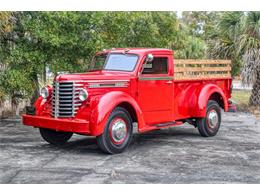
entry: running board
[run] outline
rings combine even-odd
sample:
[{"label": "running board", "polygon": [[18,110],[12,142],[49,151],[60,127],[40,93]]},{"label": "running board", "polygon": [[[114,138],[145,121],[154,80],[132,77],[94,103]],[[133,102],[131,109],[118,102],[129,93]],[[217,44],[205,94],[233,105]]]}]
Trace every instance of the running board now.
[{"label": "running board", "polygon": [[175,121],[171,122],[161,123],[154,126],[160,127],[172,125],[175,125],[177,123]]},{"label": "running board", "polygon": [[145,132],[155,130],[157,130],[161,128],[165,128],[174,126],[183,124],[183,122],[181,121],[171,121],[173,122],[169,122],[157,124],[151,126],[149,125],[148,127],[148,125],[140,129],[139,128],[139,132]]}]

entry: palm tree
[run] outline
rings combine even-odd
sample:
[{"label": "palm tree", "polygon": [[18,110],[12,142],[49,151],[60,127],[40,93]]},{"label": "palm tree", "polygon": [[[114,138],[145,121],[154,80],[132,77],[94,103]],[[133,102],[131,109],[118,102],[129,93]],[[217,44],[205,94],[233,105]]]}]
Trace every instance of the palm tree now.
[{"label": "palm tree", "polygon": [[209,44],[209,53],[214,57],[227,58],[232,59],[234,67],[235,68],[242,66],[241,76],[242,78],[242,83],[246,85],[252,84],[253,86],[252,93],[250,97],[249,104],[251,106],[260,106],[260,12],[225,12],[217,23],[215,31],[211,38],[212,38]]},{"label": "palm tree", "polygon": [[240,36],[241,28],[241,19],[244,15],[244,13],[242,12],[225,12],[221,14],[220,18],[216,21],[215,28],[211,33],[210,38],[208,42],[209,46],[208,50],[209,56],[210,58],[231,59],[232,61],[232,75],[236,75],[240,73],[241,60],[240,59],[240,54],[237,53],[236,44],[238,37],[239,34]]},{"label": "palm tree", "polygon": [[243,65],[242,72],[241,77],[242,75],[242,82],[247,85],[252,84],[253,86],[252,93],[249,101],[249,105],[256,106],[260,106],[260,12],[248,12],[245,19],[241,21],[242,25],[242,33],[239,38],[238,43],[238,47],[240,51],[243,55],[242,60]]}]

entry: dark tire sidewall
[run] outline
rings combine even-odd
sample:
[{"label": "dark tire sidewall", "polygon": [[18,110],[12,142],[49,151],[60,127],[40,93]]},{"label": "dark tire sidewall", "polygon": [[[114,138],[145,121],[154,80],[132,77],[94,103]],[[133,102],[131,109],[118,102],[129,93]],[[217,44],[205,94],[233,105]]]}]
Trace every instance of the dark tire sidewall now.
[{"label": "dark tire sidewall", "polygon": [[[219,106],[217,102],[215,101],[209,100],[208,104],[207,105],[206,117],[204,118],[198,119],[198,128],[201,135],[201,136],[205,137],[209,137],[214,136],[218,133],[220,127],[221,121],[221,111]],[[207,118],[209,111],[212,111],[210,110],[215,110],[217,112],[218,118],[218,122],[217,126],[213,129],[210,128],[207,123],[208,123]]]},{"label": "dark tire sidewall", "polygon": [[[100,148],[104,151],[111,154],[115,154],[123,152],[129,145],[132,139],[133,130],[132,121],[130,116],[128,112],[124,108],[118,107],[114,109],[110,115],[106,124],[104,131],[102,135],[98,136],[98,140]],[[127,126],[127,136],[122,144],[118,145],[114,144],[111,139],[110,136],[110,132],[109,128],[110,124],[115,118],[120,118],[124,120]]]},{"label": "dark tire sidewall", "polygon": [[[221,119],[221,112],[220,108],[217,103],[210,102],[208,106],[205,120],[205,129],[207,133],[209,136],[213,136],[217,134],[220,127]],[[209,111],[212,111],[210,110],[215,110],[217,112],[218,118],[218,122],[216,127],[212,129],[212,128],[209,127],[207,119]]]},{"label": "dark tire sidewall", "polygon": [[73,133],[67,132],[63,132],[52,130],[53,129],[40,128],[39,130],[41,135],[44,140],[53,145],[59,146],[64,144],[72,137]]}]

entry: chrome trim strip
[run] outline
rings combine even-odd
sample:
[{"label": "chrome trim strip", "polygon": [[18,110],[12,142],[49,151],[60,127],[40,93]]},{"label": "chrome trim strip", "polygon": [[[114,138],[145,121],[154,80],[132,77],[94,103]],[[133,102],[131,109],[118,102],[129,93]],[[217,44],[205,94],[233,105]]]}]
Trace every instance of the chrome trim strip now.
[{"label": "chrome trim strip", "polygon": [[109,82],[113,83],[120,82],[129,82],[129,80],[88,80],[87,82],[91,83],[94,82],[94,83],[99,82],[97,83],[101,82],[99,83],[105,82]]},{"label": "chrome trim strip", "polygon": [[88,86],[90,88],[115,88],[115,87],[117,88],[128,87],[129,82],[128,84],[128,82],[124,82],[108,83],[104,83],[100,82],[102,83],[89,83]]},{"label": "chrome trim strip", "polygon": [[175,78],[173,77],[168,76],[166,77],[140,77],[137,79],[142,80],[172,80]]},{"label": "chrome trim strip", "polygon": [[64,81],[53,81],[55,82],[62,83],[71,82],[75,82],[73,83],[78,82],[77,85],[80,85],[80,82],[88,82],[86,83],[95,82],[129,82],[129,80],[68,80]]}]

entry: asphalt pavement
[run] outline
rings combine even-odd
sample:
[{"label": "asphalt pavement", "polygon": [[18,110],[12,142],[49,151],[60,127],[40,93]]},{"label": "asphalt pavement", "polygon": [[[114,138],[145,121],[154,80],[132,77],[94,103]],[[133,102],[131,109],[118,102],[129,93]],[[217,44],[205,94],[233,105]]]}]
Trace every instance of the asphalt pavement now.
[{"label": "asphalt pavement", "polygon": [[196,129],[187,124],[172,128],[155,131],[143,134],[136,134],[128,150],[122,154],[114,155],[103,154],[98,148],[94,137],[87,137],[76,135],[63,147],[55,147],[50,145],[43,141],[37,129],[31,127],[23,126],[19,120],[4,120],[0,121],[0,183],[260,183],[260,121],[257,121],[253,115],[242,113],[225,113],[222,118],[222,123],[221,128],[217,136],[209,138],[205,138],[201,137]]}]

